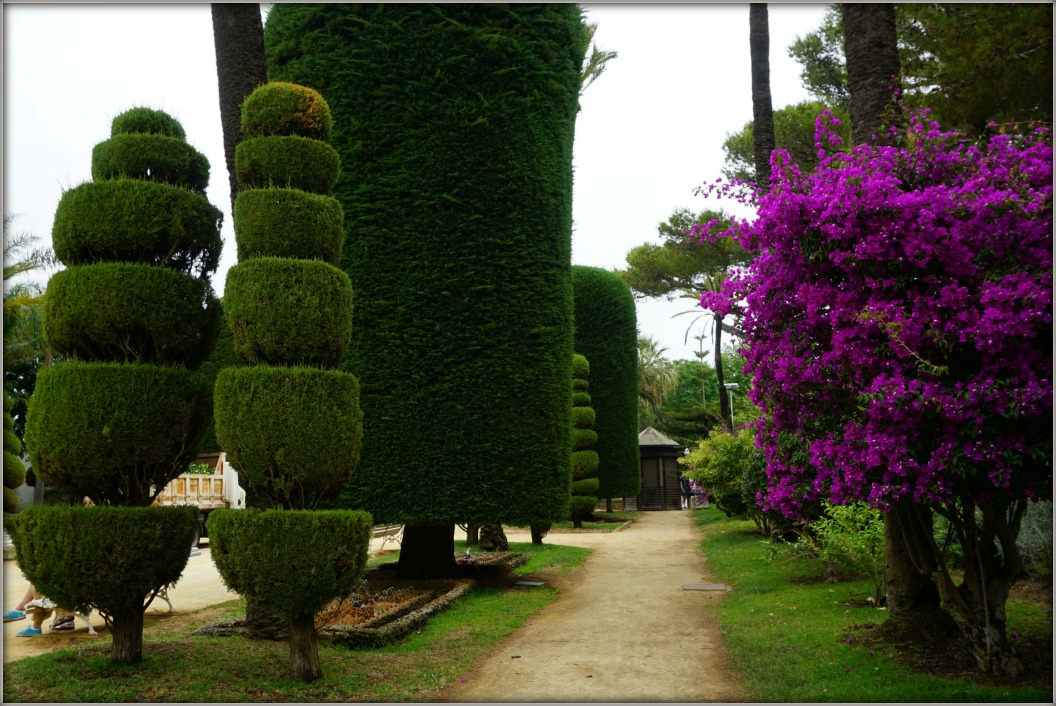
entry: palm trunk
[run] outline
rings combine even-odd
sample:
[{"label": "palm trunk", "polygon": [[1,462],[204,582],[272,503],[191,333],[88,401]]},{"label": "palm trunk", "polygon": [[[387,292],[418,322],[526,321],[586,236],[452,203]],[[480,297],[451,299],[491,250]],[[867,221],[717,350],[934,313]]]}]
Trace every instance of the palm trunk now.
[{"label": "palm trunk", "polygon": [[756,189],[759,193],[768,193],[770,186],[770,157],[775,147],[775,140],[770,82],[768,13],[766,4],[751,3],[749,7],[749,29],[753,114],[753,151],[755,163]]},{"label": "palm trunk", "polygon": [[852,142],[856,145],[870,142],[875,135],[878,144],[889,144],[892,137],[883,131],[884,124],[894,124],[897,116],[898,106],[894,98],[894,90],[898,85],[900,66],[897,45],[895,6],[890,4],[842,3],[847,81],[850,96],[849,113],[851,122]]},{"label": "palm trunk", "polygon": [[288,620],[290,652],[290,668],[291,678],[307,683],[317,680],[322,676],[321,665],[317,647],[317,636],[314,621],[314,615],[308,613]]},{"label": "palm trunk", "polygon": [[456,576],[457,570],[454,554],[454,523],[445,525],[409,524],[405,526],[400,555],[396,571],[399,578],[415,579],[452,578]]},{"label": "palm trunk", "polygon": [[113,641],[111,649],[111,661],[118,664],[135,664],[141,662],[143,649],[143,627],[144,623],[143,612],[134,610],[129,612],[113,616],[110,626]]},{"label": "palm trunk", "polygon": [[[721,354],[721,338],[722,332],[720,316],[715,316],[715,332],[714,336],[715,346],[714,353],[715,367],[718,384],[719,394],[719,401],[720,415],[723,426],[729,423],[730,415],[729,399],[728,392],[724,386],[724,378]],[[733,432],[732,425],[729,431]]]}]

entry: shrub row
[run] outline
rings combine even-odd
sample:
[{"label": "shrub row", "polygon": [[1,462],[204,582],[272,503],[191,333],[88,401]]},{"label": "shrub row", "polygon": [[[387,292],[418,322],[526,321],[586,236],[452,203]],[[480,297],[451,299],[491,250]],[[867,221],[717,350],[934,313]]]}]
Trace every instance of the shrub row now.
[{"label": "shrub row", "polygon": [[52,349],[62,356],[85,361],[113,361],[185,365],[194,370],[213,350],[219,325],[220,309],[209,282],[180,272],[154,266],[130,263],[100,263],[73,267],[56,273],[49,282],[43,308],[43,331]]}]

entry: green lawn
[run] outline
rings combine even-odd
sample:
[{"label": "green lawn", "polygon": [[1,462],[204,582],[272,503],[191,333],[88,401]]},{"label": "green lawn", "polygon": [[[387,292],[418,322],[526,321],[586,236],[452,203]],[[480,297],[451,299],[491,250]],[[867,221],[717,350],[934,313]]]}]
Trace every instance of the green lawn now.
[{"label": "green lawn", "polygon": [[[1052,702],[1051,671],[1047,686],[984,686],[965,669],[966,676],[959,679],[920,673],[899,661],[891,646],[863,645],[861,637],[868,632],[852,627],[884,621],[886,611],[859,605],[872,593],[869,581],[831,583],[809,580],[824,574],[824,567],[817,559],[799,558],[767,562],[765,542],[751,522],[727,518],[720,510],[695,510],[694,517],[705,536],[701,545],[712,575],[733,587],[718,608],[720,628],[734,668],[743,680],[752,702]],[[1023,639],[1048,639],[1051,653],[1051,611],[1031,603],[1008,602],[1010,633],[1017,631]],[[968,654],[936,656],[936,660],[972,660]]]},{"label": "green lawn", "polygon": [[[108,659],[110,637],[73,649],[12,662],[4,666],[4,701],[81,702],[389,702],[434,700],[444,687],[459,680],[493,645],[523,625],[528,618],[556,597],[555,588],[476,588],[398,644],[380,648],[351,650],[319,641],[323,678],[308,686],[288,678],[288,645],[284,642],[257,642],[238,637],[216,638],[192,635],[194,627],[178,629],[154,628],[144,633],[144,660],[136,666],[113,666]],[[590,549],[514,542],[510,550],[529,554],[530,559],[518,572],[571,571],[588,557]],[[239,614],[241,600],[224,604],[223,614]],[[213,615],[209,623],[229,615]]]}]

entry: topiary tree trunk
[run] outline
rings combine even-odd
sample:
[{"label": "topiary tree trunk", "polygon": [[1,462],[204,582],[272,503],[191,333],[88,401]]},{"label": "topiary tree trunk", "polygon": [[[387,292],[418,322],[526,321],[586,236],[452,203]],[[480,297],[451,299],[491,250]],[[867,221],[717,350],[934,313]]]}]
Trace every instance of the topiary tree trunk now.
[{"label": "topiary tree trunk", "polygon": [[[217,373],[214,410],[217,438],[258,504],[283,510],[278,518],[256,511],[217,511],[214,558],[226,584],[247,597],[247,618],[259,619],[272,610],[288,621],[291,677],[308,683],[321,677],[313,614],[333,598],[345,595],[362,573],[370,536],[370,516],[362,513],[308,513],[339,495],[358,463],[362,432],[358,381],[354,375],[337,369],[349,345],[352,322],[352,287],[348,276],[335,266],[340,257],[343,213],[339,204],[329,196],[339,173],[339,158],[329,143],[333,123],[326,100],[314,89],[287,83],[269,83],[255,90],[243,103],[241,131],[248,137],[236,147],[235,171],[241,188],[234,206],[239,263],[229,271],[225,291],[225,311],[236,354],[247,367],[228,367]],[[314,561],[302,564],[302,582],[287,582],[295,558],[261,554],[241,540],[248,536],[265,545],[291,542],[290,531],[300,532],[300,542],[321,550],[315,553],[299,548]],[[339,567],[335,580],[321,585],[311,578],[332,570]],[[357,557],[352,563],[337,561],[345,551]],[[226,512],[235,512],[239,519],[223,520]],[[288,586],[284,593],[271,590],[276,585]]]},{"label": "topiary tree trunk", "polygon": [[132,108],[113,119],[110,139],[96,145],[92,154],[92,180],[65,192],[56,210],[52,241],[56,256],[67,267],[50,279],[42,313],[44,334],[50,349],[68,361],[40,370],[27,416],[26,443],[35,472],[43,482],[76,497],[89,497],[97,507],[66,508],[69,514],[25,514],[13,529],[20,566],[34,586],[61,605],[82,610],[97,609],[113,632],[112,661],[137,663],[142,657],[142,613],[154,592],[178,578],[188,558],[198,517],[194,508],[147,508],[166,484],[184,470],[193,459],[208,422],[209,395],[192,372],[209,356],[217,335],[219,309],[208,279],[217,266],[221,249],[220,226],[222,215],[204,196],[209,176],[209,162],[186,141],[183,127],[167,113],[146,108]]}]

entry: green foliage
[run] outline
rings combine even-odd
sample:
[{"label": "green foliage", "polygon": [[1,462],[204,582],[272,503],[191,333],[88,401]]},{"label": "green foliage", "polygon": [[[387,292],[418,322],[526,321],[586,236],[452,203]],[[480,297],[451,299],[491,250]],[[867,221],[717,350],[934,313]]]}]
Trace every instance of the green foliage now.
[{"label": "green foliage", "polygon": [[596,419],[596,414],[593,408],[589,407],[574,407],[571,411],[571,417],[573,426],[577,429],[588,429],[593,427]]},{"label": "green foliage", "polygon": [[595,448],[599,457],[597,473],[600,483],[599,496],[606,498],[636,496],[640,488],[640,473],[638,438],[638,383],[637,324],[634,298],[628,286],[618,275],[599,268],[580,266],[572,266],[575,315],[575,350],[590,360],[591,405],[597,414],[592,428],[599,435]]},{"label": "green foliage", "polygon": [[[17,512],[19,503],[17,493],[5,484],[3,487],[3,512],[5,517],[16,512]],[[7,455],[5,451],[5,462]]]},{"label": "green foliage", "polygon": [[157,493],[192,461],[208,421],[208,391],[202,389],[191,372],[182,367],[133,364],[68,362],[40,369],[28,412],[26,439],[34,472],[49,486],[90,498],[98,505],[149,505]]},{"label": "green foliage", "polygon": [[214,410],[218,442],[227,453],[227,460],[237,469],[242,486],[263,504],[282,508],[311,509],[336,496],[350,477],[358,462],[362,435],[362,413],[359,406],[359,384],[354,376],[339,371],[259,365],[254,367],[229,367],[219,371],[216,380]]},{"label": "green foliage", "polygon": [[[334,194],[344,209],[347,232],[341,263],[357,289],[352,341],[345,367],[364,381],[364,442],[362,462],[340,504],[368,509],[378,522],[447,523],[471,517],[480,522],[530,522],[567,513],[570,460],[569,387],[572,346],[571,239],[572,149],[581,65],[586,48],[580,9],[573,5],[503,5],[275,4],[268,15],[264,35],[270,79],[310,85],[326,97],[334,117],[333,143],[344,166]],[[407,488],[429,488],[427,493],[407,492]]]},{"label": "green foliage", "polygon": [[328,104],[318,92],[305,86],[281,82],[270,82],[255,89],[243,102],[241,128],[246,137],[260,137],[274,135],[294,135],[329,142],[332,136],[333,120]]},{"label": "green foliage", "polygon": [[338,152],[326,142],[297,136],[273,135],[265,137],[251,138],[236,145],[235,166],[237,180],[242,189],[275,187],[298,189],[312,193],[326,195],[332,193],[340,173],[340,158]]},{"label": "green foliage", "polygon": [[115,135],[108,140],[97,144],[93,149],[91,162],[93,180],[97,182],[122,178],[130,178],[163,183],[185,188],[203,195],[209,181],[210,164],[204,156],[181,138],[160,134],[125,133]]},{"label": "green foliage", "polygon": [[347,275],[336,267],[317,260],[257,258],[240,262],[229,270],[225,289],[227,322],[232,332],[235,351],[247,364],[296,365],[338,367],[348,347],[352,324],[352,287]]},{"label": "green foliage", "polygon": [[1052,576],[1053,556],[1053,509],[1051,501],[1042,501],[1029,504],[1024,514],[1017,543],[1026,571],[1031,575],[1041,577]]},{"label": "green foliage", "polygon": [[270,257],[320,259],[332,265],[338,266],[344,236],[343,213],[339,202],[333,198],[294,189],[274,188],[243,189],[236,197],[233,213],[239,261],[257,257]]},{"label": "green foliage", "polygon": [[208,526],[212,556],[226,586],[252,600],[258,601],[283,617],[292,618],[315,614],[334,598],[348,596],[363,576],[374,521],[368,513],[358,511],[234,510],[219,510],[209,514]]},{"label": "green foliage", "polygon": [[52,238],[56,257],[68,266],[104,261],[135,262],[161,266],[189,273],[210,273],[217,268],[222,249],[221,227],[222,213],[203,196],[169,184],[132,179],[116,179],[102,182],[87,182],[64,192],[56,210]]},{"label": "green foliage", "polygon": [[184,470],[184,473],[193,474],[210,475],[214,474],[215,470],[210,464],[192,463]]},{"label": "green foliage", "polygon": [[598,497],[582,495],[571,495],[570,502],[569,514],[573,519],[589,517],[598,504]]},{"label": "green foliage", "polygon": [[60,605],[84,612],[91,608],[111,617],[128,618],[142,613],[146,599],[156,590],[177,581],[185,567],[194,538],[198,519],[197,508],[189,506],[161,507],[95,507],[35,505],[26,508],[7,524],[16,548],[18,566],[34,587]]},{"label": "green foliage", "polygon": [[135,107],[124,112],[113,119],[111,129],[111,136],[134,133],[139,134],[159,134],[181,139],[186,137],[183,127],[176,119],[163,111],[144,107]]},{"label": "green foliage", "polygon": [[[585,496],[596,495],[601,482],[596,478],[586,478],[573,481],[570,486],[570,491],[573,496]],[[594,497],[594,503],[591,507],[592,510],[597,503],[597,499]]]},{"label": "green foliage", "polygon": [[805,534],[820,558],[834,563],[841,569],[857,576],[865,576],[872,582],[874,603],[878,604],[886,592],[883,519],[881,513],[861,501],[843,506],[826,505],[823,517],[810,525],[811,531]]},{"label": "green foliage", "polygon": [[583,392],[574,392],[572,397],[574,406],[587,407],[591,405],[591,397],[589,393]]},{"label": "green foliage", "polygon": [[[233,336],[220,303],[220,324],[216,344],[208,359],[196,370],[196,376],[203,389],[213,390],[218,372],[225,368],[243,365],[234,349]],[[210,397],[209,405],[210,409],[209,414],[210,421],[200,447],[201,453],[219,452],[223,450],[216,438],[215,421],[212,409],[213,401]]]},{"label": "green foliage", "polygon": [[[804,174],[815,170],[819,161],[815,144],[815,118],[828,107],[820,101],[805,101],[774,111],[773,116],[776,149],[787,149],[792,160]],[[739,179],[747,184],[755,181],[755,162],[753,148],[754,122],[749,120],[739,132],[727,136],[723,146],[725,161],[722,172],[727,179]],[[842,108],[829,108],[842,123],[834,130],[842,139],[841,148],[850,150],[850,118]]]},{"label": "green foliage", "polygon": [[574,428],[572,433],[573,435],[573,451],[577,451],[590,448],[596,445],[598,438],[597,433],[592,429],[586,429]]},{"label": "green foliage", "polygon": [[[572,373],[574,380],[578,380],[584,382],[589,385],[588,379],[590,374],[590,367],[588,359],[584,356],[580,354],[573,354]],[[573,390],[577,389],[574,383]],[[587,389],[585,386],[583,390]]]},{"label": "green foliage", "polygon": [[588,449],[586,450],[576,451],[572,453],[572,476],[573,480],[580,480],[588,476],[596,474],[600,464],[600,458],[598,452]]},{"label": "green foliage", "polygon": [[17,495],[13,491],[25,482],[26,470],[20,456],[22,444],[20,439],[13,432],[14,425],[11,413],[13,405],[13,400],[5,387],[3,394],[3,485],[5,489],[4,496],[4,513],[12,513],[17,511],[18,503]]},{"label": "green foliage", "polygon": [[44,334],[55,353],[78,360],[170,364],[182,363],[193,370],[212,352],[218,331],[220,311],[208,280],[195,278],[182,272],[136,263],[104,263],[75,266],[57,273],[50,279],[43,309]]}]

